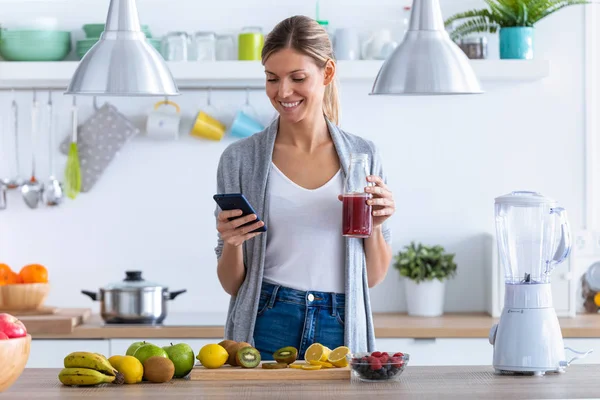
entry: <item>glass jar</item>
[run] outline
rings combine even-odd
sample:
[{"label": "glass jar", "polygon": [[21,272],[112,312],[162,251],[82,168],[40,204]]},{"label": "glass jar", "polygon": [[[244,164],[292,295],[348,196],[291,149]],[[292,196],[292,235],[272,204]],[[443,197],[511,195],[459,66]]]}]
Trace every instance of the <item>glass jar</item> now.
[{"label": "glass jar", "polygon": [[193,39],[193,58],[198,61],[216,61],[216,36],[214,32],[195,32]]},{"label": "glass jar", "polygon": [[161,45],[161,53],[166,61],[187,61],[189,58],[189,44],[190,40],[189,35],[185,32],[169,32],[163,39]]},{"label": "glass jar", "polygon": [[230,34],[220,34],[216,36],[216,60],[221,61],[236,60],[236,44],[235,37]]},{"label": "glass jar", "polygon": [[459,46],[467,56],[470,59],[487,59],[487,39],[484,37],[475,37],[471,38],[460,39]]},{"label": "glass jar", "polygon": [[583,300],[583,307],[587,313],[598,313],[600,310],[600,261],[590,266],[586,272],[581,278],[581,292]]},{"label": "glass jar", "polygon": [[343,236],[358,238],[367,238],[371,236],[372,230],[372,206],[366,202],[372,197],[369,193],[365,192],[365,188],[371,184],[366,181],[369,174],[369,158],[368,154],[360,153],[352,153],[350,159],[350,163],[347,176],[344,183],[343,202]]},{"label": "glass jar", "polygon": [[261,55],[264,42],[264,36],[260,27],[244,27],[238,38],[238,60],[248,60],[252,61],[261,60]]}]

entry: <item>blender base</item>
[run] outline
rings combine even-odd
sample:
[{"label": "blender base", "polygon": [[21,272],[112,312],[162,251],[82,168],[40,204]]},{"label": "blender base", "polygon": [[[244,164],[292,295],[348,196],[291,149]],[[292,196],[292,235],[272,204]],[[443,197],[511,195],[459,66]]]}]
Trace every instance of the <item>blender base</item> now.
[{"label": "blender base", "polygon": [[557,315],[552,305],[552,300],[550,284],[506,284],[506,291],[505,306],[498,324],[493,326],[490,332],[490,343],[494,345],[493,368],[503,374],[508,373],[530,375],[542,375],[549,372],[559,372],[564,371],[565,359],[565,351],[563,339]]}]

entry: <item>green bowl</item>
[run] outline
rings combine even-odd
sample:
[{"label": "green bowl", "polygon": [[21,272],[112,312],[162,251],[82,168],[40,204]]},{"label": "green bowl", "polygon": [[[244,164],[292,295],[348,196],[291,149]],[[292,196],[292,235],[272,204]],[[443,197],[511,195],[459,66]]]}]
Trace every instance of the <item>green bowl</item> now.
[{"label": "green bowl", "polygon": [[[105,28],[105,24],[85,24],[82,28],[85,33],[87,38],[99,38],[103,32]],[[152,38],[148,25],[141,25],[141,29],[145,34],[147,38]]]},{"label": "green bowl", "polygon": [[71,50],[71,35],[69,31],[39,30],[2,30],[0,33],[0,54],[2,58],[8,61],[61,61],[65,59]]}]

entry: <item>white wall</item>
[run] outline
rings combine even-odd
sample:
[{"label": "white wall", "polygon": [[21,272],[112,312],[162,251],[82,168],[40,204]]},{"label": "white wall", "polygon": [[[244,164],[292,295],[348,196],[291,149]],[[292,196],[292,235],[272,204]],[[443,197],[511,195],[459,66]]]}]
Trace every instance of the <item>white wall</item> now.
[{"label": "white wall", "polygon": [[[536,57],[551,60],[551,75],[543,81],[519,85],[486,85],[487,94],[473,97],[368,97],[371,82],[342,86],[343,128],[375,141],[381,148],[398,208],[392,222],[395,253],[412,240],[442,245],[456,254],[460,274],[448,284],[447,311],[481,311],[485,305],[484,269],[489,262],[482,235],[493,231],[493,197],[515,190],[537,190],[558,199],[568,210],[574,230],[582,226],[583,178],[583,7],[572,7],[540,23],[536,33]],[[47,303],[62,306],[94,306],[79,290],[91,290],[122,278],[125,269],[142,269],[147,279],[167,285],[172,289],[186,288],[189,292],[170,304],[171,310],[226,311],[228,296],[221,290],[215,273],[216,263],[213,250],[216,240],[213,216],[216,166],[220,153],[229,142],[214,143],[185,137],[178,142],[156,143],[139,138],[126,146],[91,193],[84,194],[58,209],[28,210],[16,192],[9,195],[9,209],[0,213],[0,260],[17,267],[35,261],[49,266],[53,289]],[[246,25],[261,25],[267,30],[283,17],[298,13],[313,15],[314,3],[296,0],[273,1],[237,0],[225,4],[177,0],[139,0],[140,17],[158,36],[169,30],[234,30]],[[72,0],[28,1],[0,0],[0,23],[9,25],[21,18],[46,14],[59,17],[63,28],[77,30],[84,22],[103,22],[109,1],[88,0],[84,3]],[[352,24],[367,29],[382,25],[398,14],[403,2],[395,0],[322,1],[323,12],[335,27]],[[384,283],[372,290],[374,311],[405,310],[404,291],[398,273],[392,267]],[[108,99],[139,124],[155,100]],[[29,174],[28,140],[30,93],[19,93],[23,132],[23,174]],[[216,92],[213,99],[225,116],[244,102],[244,93]],[[205,93],[186,93],[179,101],[188,120],[205,101]],[[68,133],[70,98],[56,94],[55,103],[60,110],[60,137]],[[484,2],[446,0],[441,2],[445,15],[473,6],[481,6]],[[274,112],[262,92],[252,92],[252,102],[266,119]],[[0,93],[0,115],[8,116],[10,95]],[[90,99],[80,99],[82,120],[92,114]],[[490,57],[497,58],[497,39],[490,39]],[[62,155],[56,165],[62,170],[65,159]],[[47,147],[40,143],[40,158]],[[39,173],[46,174],[45,162]]]}]

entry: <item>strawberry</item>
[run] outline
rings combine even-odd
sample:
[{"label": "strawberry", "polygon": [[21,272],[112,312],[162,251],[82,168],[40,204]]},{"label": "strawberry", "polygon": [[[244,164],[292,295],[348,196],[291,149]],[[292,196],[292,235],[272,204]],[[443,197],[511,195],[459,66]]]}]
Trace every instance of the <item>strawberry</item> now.
[{"label": "strawberry", "polygon": [[382,366],[381,361],[377,358],[373,358],[370,362],[370,366],[372,370],[377,371],[377,370],[381,370]]},{"label": "strawberry", "polygon": [[379,358],[380,356],[381,358],[382,353],[380,351],[376,351],[372,353],[371,356]]},{"label": "strawberry", "polygon": [[398,352],[394,354],[393,357],[402,357],[400,358],[404,357],[404,354],[402,352]]}]

